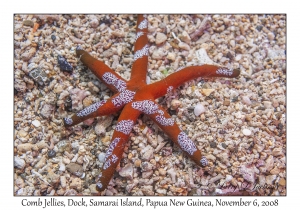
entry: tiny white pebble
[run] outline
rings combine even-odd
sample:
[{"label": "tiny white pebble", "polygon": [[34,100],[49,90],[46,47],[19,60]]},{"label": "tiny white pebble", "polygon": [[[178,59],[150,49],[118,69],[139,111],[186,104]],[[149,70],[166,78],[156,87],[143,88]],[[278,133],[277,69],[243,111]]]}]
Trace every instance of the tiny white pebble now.
[{"label": "tiny white pebble", "polygon": [[36,120],[32,121],[32,123],[35,127],[39,127],[41,125],[40,121]]},{"label": "tiny white pebble", "polygon": [[248,129],[243,129],[243,131],[242,131],[245,136],[247,136],[251,135],[251,131]]},{"label": "tiny white pebble", "polygon": [[14,161],[14,166],[20,169],[23,169],[25,166],[25,161],[17,156],[15,156]]},{"label": "tiny white pebble", "polygon": [[105,161],[105,153],[100,153],[98,156],[99,161],[102,163],[106,162]]},{"label": "tiny white pebble", "polygon": [[251,101],[249,97],[247,96],[243,96],[242,99],[243,103],[247,105],[251,105],[252,102]]},{"label": "tiny white pebble", "polygon": [[198,116],[205,112],[206,111],[204,106],[202,104],[198,103],[195,107],[194,109],[194,113],[197,117]]},{"label": "tiny white pebble", "polygon": [[150,84],[151,80],[149,76],[147,76],[146,79],[146,84]]},{"label": "tiny white pebble", "polygon": [[226,175],[226,180],[225,178],[226,182],[227,182],[231,181],[233,177],[230,175]]}]

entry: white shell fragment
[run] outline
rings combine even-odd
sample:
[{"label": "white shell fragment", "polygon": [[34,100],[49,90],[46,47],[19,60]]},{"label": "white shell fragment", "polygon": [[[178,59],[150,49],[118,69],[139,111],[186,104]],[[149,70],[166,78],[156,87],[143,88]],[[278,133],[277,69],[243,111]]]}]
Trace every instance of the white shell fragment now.
[{"label": "white shell fragment", "polygon": [[167,40],[167,36],[163,33],[157,33],[156,37],[156,41],[155,41],[157,45],[158,45],[166,41]]},{"label": "white shell fragment", "polygon": [[23,169],[25,166],[25,161],[19,157],[17,156],[15,156],[14,159],[14,166],[20,169]]},{"label": "white shell fragment", "polygon": [[206,110],[204,106],[202,104],[198,103],[195,107],[194,109],[194,113],[197,117],[198,116],[205,112]]},{"label": "white shell fragment", "polygon": [[35,127],[39,127],[41,125],[40,121],[36,120],[32,121],[32,123]]},{"label": "white shell fragment", "polygon": [[243,129],[242,131],[245,136],[250,136],[251,134],[251,130],[247,129]]},{"label": "white shell fragment", "polygon": [[120,176],[125,177],[131,179],[132,179],[133,175],[133,165],[129,163],[130,164],[126,164],[119,172]]}]

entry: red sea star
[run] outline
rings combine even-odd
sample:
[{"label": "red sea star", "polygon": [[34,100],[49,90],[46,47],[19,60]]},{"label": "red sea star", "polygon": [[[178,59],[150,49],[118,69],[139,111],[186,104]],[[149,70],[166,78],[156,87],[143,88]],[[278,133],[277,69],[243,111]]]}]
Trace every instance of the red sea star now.
[{"label": "red sea star", "polygon": [[200,77],[226,77],[233,78],[239,75],[239,71],[212,65],[192,66],[181,69],[162,80],[151,84],[146,84],[146,79],[148,60],[148,52],[149,48],[147,35],[148,29],[148,23],[145,15],[138,15],[136,41],[134,49],[134,61],[130,80],[126,81],[122,78],[106,65],[102,62],[97,60],[80,48],[77,48],[76,54],[80,59],[108,88],[116,93],[115,95],[108,100],[104,100],[96,103],[86,108],[69,118],[64,118],[65,126],[73,126],[87,119],[99,116],[112,114],[122,109],[119,119],[112,137],[112,141],[106,153],[105,162],[98,177],[96,186],[98,191],[103,191],[107,186],[114,173],[116,168],[120,161],[127,141],[130,133],[139,115],[143,113],[149,116],[170,138],[177,145],[198,165],[203,166],[207,166],[207,159],[201,155],[201,151],[196,146],[192,140],[176,124],[173,119],[155,100],[181,85],[185,82]]}]

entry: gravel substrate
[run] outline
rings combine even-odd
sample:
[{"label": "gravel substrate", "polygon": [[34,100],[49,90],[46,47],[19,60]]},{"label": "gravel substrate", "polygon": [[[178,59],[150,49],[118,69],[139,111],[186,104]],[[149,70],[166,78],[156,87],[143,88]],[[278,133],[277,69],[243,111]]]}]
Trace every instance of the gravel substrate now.
[{"label": "gravel substrate", "polygon": [[[148,15],[149,41],[149,60],[147,81],[151,83],[160,80],[181,67],[211,63],[241,70],[241,75],[236,79],[210,78],[196,78],[176,89],[169,95],[158,100],[209,160],[209,166],[200,168],[169,140],[167,136],[148,117],[141,117],[135,126],[124,152],[123,157],[107,189],[101,195],[286,195],[286,19],[286,15]],[[14,182],[14,195],[96,195],[95,178],[103,164],[105,152],[109,145],[119,112],[112,116],[101,117],[80,124],[69,129],[64,128],[62,119],[100,100],[107,99],[113,94],[75,57],[75,49],[79,45],[95,57],[103,61],[125,79],[129,79],[133,60],[133,47],[135,39],[136,15],[15,15],[14,32]]]}]

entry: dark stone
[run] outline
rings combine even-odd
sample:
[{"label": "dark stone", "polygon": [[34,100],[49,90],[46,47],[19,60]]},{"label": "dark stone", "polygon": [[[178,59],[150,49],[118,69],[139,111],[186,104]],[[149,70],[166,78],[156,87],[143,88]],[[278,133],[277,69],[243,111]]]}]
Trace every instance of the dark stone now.
[{"label": "dark stone", "polygon": [[73,69],[72,65],[68,63],[64,57],[60,55],[57,56],[58,63],[60,67],[61,70],[63,71],[72,72],[73,70]]},{"label": "dark stone", "polygon": [[213,141],[214,142],[210,142],[210,147],[212,148],[216,148],[217,144]]},{"label": "dark stone", "polygon": [[39,68],[37,68],[30,71],[29,76],[36,82],[40,85],[47,85],[49,81],[47,74],[41,69]]},{"label": "dark stone", "polygon": [[108,25],[109,27],[111,25],[112,21],[112,20],[105,17],[100,20],[100,25],[103,23]]},{"label": "dark stone", "polygon": [[72,111],[72,100],[70,96],[68,96],[67,98],[66,96],[65,103],[65,110],[68,111]]},{"label": "dark stone", "polygon": [[225,130],[221,130],[220,129],[219,134],[226,134],[226,131]]},{"label": "dark stone", "polygon": [[236,96],[232,98],[232,102],[234,102],[238,101],[238,96]]},{"label": "dark stone", "polygon": [[224,149],[228,148],[226,147],[228,146],[224,143],[221,144]]},{"label": "dark stone", "polygon": [[52,38],[53,42],[56,40],[56,36],[55,35],[51,35],[51,40]]},{"label": "dark stone", "polygon": [[235,57],[230,53],[232,52],[228,52],[226,55],[226,57],[230,59],[231,60]]},{"label": "dark stone", "polygon": [[263,27],[262,25],[258,25],[256,28],[256,30],[261,31]]},{"label": "dark stone", "polygon": [[56,156],[56,152],[53,150],[49,150],[48,153],[48,157],[51,158]]}]

